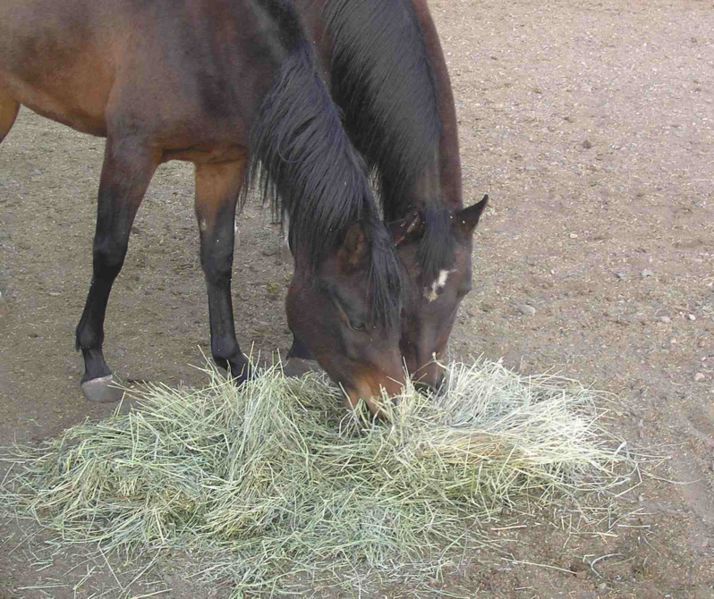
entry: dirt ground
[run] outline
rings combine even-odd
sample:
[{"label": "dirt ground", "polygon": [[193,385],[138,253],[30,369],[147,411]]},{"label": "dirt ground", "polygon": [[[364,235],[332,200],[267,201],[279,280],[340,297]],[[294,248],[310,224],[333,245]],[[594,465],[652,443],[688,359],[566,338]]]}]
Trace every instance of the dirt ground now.
[{"label": "dirt ground", "polygon": [[[431,0],[448,58],[460,117],[466,198],[475,200],[488,191],[494,202],[478,233],[474,292],[465,300],[453,338],[452,354],[459,359],[482,353],[527,373],[554,370],[622,397],[615,432],[635,444],[672,457],[658,475],[678,484],[647,478],[629,499],[637,528],[614,527],[613,533],[564,545],[564,535],[548,523],[509,533],[514,561],[475,555],[470,566],[444,581],[443,588],[459,595],[511,597],[713,597],[714,589],[714,6],[710,0],[510,0]],[[81,420],[105,416],[114,408],[87,404],[79,392],[80,356],[73,351],[73,335],[89,282],[95,201],[103,143],[23,111],[0,153],[0,444],[46,438]],[[174,163],[160,169],[140,213],[125,268],[114,290],[108,316],[106,353],[110,364],[124,377],[199,384],[202,376],[188,365],[201,362],[198,347],[207,348],[207,311],[192,206],[192,174],[189,166]],[[289,270],[280,253],[279,232],[259,206],[250,206],[241,218],[235,270],[236,325],[243,345],[269,352],[289,345],[282,301]],[[72,587],[86,570],[63,576],[73,563],[32,564],[17,529],[9,525],[0,531],[0,597],[73,597]],[[227,596],[225,589],[193,587],[178,574],[158,569],[172,597]],[[107,572],[103,582],[106,596],[121,596]],[[409,595],[409,588],[384,593]]]}]

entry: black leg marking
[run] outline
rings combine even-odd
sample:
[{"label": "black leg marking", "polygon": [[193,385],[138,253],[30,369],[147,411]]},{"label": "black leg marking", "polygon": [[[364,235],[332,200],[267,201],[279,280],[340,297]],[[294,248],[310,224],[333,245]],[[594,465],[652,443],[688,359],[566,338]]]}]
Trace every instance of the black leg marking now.
[{"label": "black leg marking", "polygon": [[302,341],[293,334],[293,344],[287,356],[287,360],[284,365],[284,372],[286,376],[293,377],[299,377],[309,372],[318,372],[322,370],[312,353]]},{"label": "black leg marking", "polygon": [[295,358],[306,360],[315,360],[314,356],[304,343],[297,337],[293,334],[293,342],[290,350],[287,355],[288,359]]},{"label": "black leg marking", "polygon": [[107,305],[113,283],[121,269],[126,255],[131,225],[158,163],[158,156],[143,144],[133,140],[107,140],[99,192],[96,228],[93,250],[93,277],[83,313],[76,331],[76,347],[82,351],[85,363],[85,373],[82,380],[85,393],[90,400],[107,401],[120,398],[121,394],[108,388],[111,381],[111,371],[105,362],[102,349],[104,338],[104,323]]},{"label": "black leg marking", "polygon": [[245,382],[251,375],[249,364],[236,339],[231,292],[231,284],[234,248],[234,232],[236,205],[244,177],[245,161],[225,163],[196,165],[196,213],[199,225],[201,244],[201,261],[206,281],[208,296],[212,356],[219,366],[228,370],[238,383]]}]

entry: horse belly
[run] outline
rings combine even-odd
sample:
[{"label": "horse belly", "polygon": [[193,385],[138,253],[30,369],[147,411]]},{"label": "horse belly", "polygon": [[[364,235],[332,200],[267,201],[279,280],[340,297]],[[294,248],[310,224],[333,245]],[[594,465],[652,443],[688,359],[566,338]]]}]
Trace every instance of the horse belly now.
[{"label": "horse belly", "polygon": [[112,71],[109,45],[106,40],[100,45],[91,24],[90,4],[84,2],[48,3],[41,0],[9,0],[0,6],[0,87],[18,102],[40,114],[84,132],[99,135],[106,134],[105,110],[112,83]]}]

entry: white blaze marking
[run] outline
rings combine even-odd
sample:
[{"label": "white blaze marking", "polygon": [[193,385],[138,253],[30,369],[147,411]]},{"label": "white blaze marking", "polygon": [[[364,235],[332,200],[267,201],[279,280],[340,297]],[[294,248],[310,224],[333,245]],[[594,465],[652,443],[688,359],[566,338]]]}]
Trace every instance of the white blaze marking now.
[{"label": "white blaze marking", "polygon": [[453,270],[441,270],[436,280],[432,283],[431,288],[425,288],[424,292],[424,296],[429,302],[433,302],[437,300],[439,296],[439,292],[443,290],[451,273],[456,272]]}]

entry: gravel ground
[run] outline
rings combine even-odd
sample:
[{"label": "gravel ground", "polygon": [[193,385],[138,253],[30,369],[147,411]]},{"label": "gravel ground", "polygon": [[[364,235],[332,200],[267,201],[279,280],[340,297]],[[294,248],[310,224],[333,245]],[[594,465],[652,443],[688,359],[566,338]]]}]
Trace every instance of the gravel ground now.
[{"label": "gravel ground", "polygon": [[[527,373],[554,370],[620,396],[615,431],[635,444],[672,457],[657,475],[676,482],[646,479],[627,504],[637,514],[613,536],[575,539],[546,521],[507,533],[512,560],[484,554],[443,582],[442,589],[460,595],[506,597],[710,597],[714,595],[714,13],[711,0],[594,0],[570,1],[432,0],[431,5],[447,52],[461,125],[466,197],[475,200],[488,191],[494,202],[478,233],[474,291],[464,302],[451,348],[455,358],[482,353]],[[79,392],[80,357],[72,351],[74,327],[80,314],[89,278],[95,195],[103,144],[25,112],[0,150],[0,401],[0,443],[43,439],[84,418],[107,415],[111,407],[87,405]],[[118,372],[131,378],[196,383],[202,377],[186,364],[201,362],[197,347],[207,348],[207,315],[192,208],[191,169],[171,163],[161,169],[140,212],[125,270],[116,286],[108,314],[108,359]],[[236,263],[237,329],[245,345],[268,351],[289,346],[281,298],[289,273],[280,252],[279,233],[267,214],[252,205],[242,217]],[[0,597],[74,597],[73,587],[91,567],[94,573],[75,596],[121,596],[113,573],[126,585],[134,577],[121,578],[127,564],[84,564],[74,552],[48,563],[35,563],[39,545],[16,548],[24,532],[11,524],[1,527]],[[152,574],[172,589],[168,597],[227,596],[223,588],[206,589],[184,580],[179,569],[161,565]],[[389,589],[386,596],[409,595],[409,589]]]}]

